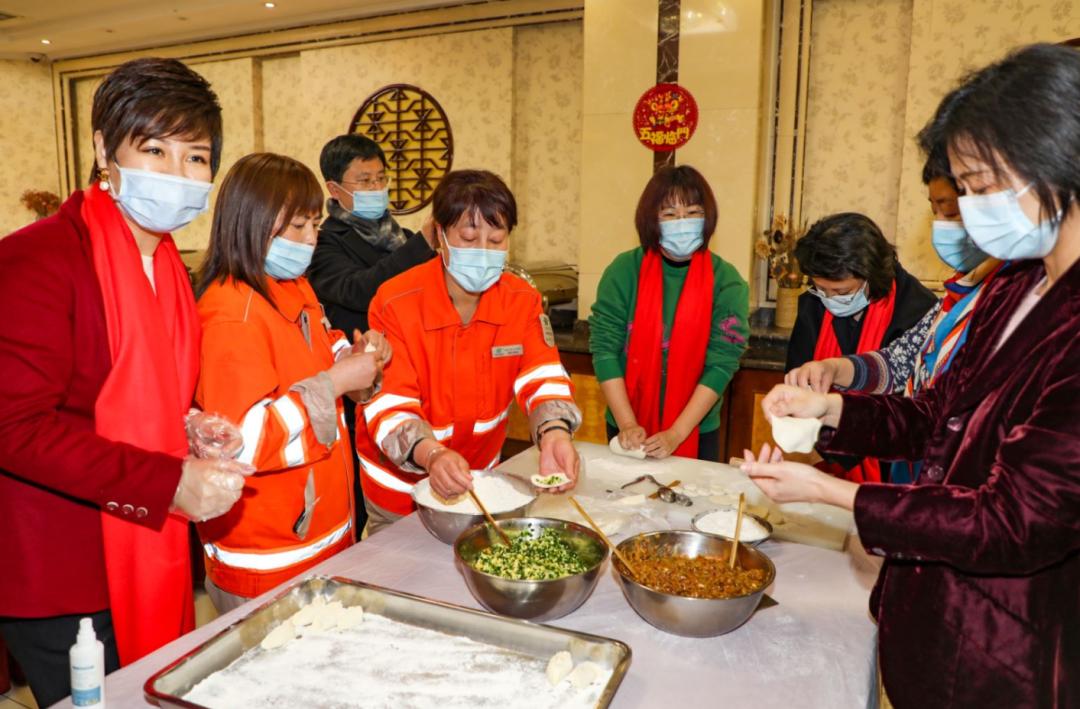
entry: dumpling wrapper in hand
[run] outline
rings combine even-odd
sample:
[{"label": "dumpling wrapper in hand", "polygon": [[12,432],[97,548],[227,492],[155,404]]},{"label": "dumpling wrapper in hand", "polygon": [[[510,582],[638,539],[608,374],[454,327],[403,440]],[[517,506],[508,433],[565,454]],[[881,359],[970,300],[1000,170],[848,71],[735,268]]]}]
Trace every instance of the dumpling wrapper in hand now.
[{"label": "dumpling wrapper in hand", "polygon": [[372,353],[377,351],[377,347],[369,342],[365,344],[364,353]]},{"label": "dumpling wrapper in hand", "polygon": [[572,657],[569,652],[564,650],[554,653],[547,664],[546,675],[549,682],[552,686],[556,686],[566,678],[570,673],[574,665]]},{"label": "dumpling wrapper in hand", "polygon": [[646,459],[646,455],[643,447],[635,449],[627,449],[623,448],[619,441],[618,436],[616,436],[611,439],[609,446],[610,450],[615,454],[642,460]]},{"label": "dumpling wrapper in hand", "polygon": [[821,419],[813,418],[786,417],[773,417],[771,421],[773,437],[777,444],[785,453],[809,453],[813,451],[822,425]]},{"label": "dumpling wrapper in hand", "polygon": [[531,476],[531,481],[533,485],[539,488],[550,488],[562,486],[570,482],[570,478],[562,472],[546,475],[539,474]]}]

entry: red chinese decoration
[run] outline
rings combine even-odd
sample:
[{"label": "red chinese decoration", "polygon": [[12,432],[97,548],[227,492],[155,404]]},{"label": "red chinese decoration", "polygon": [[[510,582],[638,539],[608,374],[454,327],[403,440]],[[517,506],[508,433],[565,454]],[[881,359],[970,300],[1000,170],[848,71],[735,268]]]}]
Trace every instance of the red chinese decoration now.
[{"label": "red chinese decoration", "polygon": [[642,144],[653,151],[662,152],[672,151],[686,144],[696,129],[698,121],[698,108],[693,96],[684,88],[676,84],[662,83],[656,85],[645,92],[637,102],[633,116],[633,125],[636,137]]}]

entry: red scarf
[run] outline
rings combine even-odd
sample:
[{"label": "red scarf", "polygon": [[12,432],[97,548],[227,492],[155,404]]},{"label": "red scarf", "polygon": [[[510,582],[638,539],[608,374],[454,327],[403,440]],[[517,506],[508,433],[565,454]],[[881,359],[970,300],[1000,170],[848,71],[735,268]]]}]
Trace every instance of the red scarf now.
[{"label": "red scarf", "polygon": [[[660,395],[663,360],[663,278],[662,257],[656,249],[645,252],[639,275],[636,306],[627,352],[626,383],[630,403],[640,425],[651,435],[670,428],[688,402],[701,377],[709,338],[712,328],[713,281],[714,277],[710,252],[701,249],[692,256],[677,306],[669,341],[662,421]],[[698,453],[698,427],[694,426],[689,436],[674,450],[674,455],[695,458]]]},{"label": "red scarf", "polygon": [[[896,282],[894,278],[888,296],[871,302],[864,312],[862,328],[855,355],[875,351],[881,348],[885,334],[892,320],[895,306]],[[814,361],[843,356],[834,330],[832,313],[826,309],[815,348]],[[878,460],[873,458],[865,458],[859,466],[847,472],[847,479],[857,482],[881,482],[880,466]]]},{"label": "red scarf", "polygon": [[[190,283],[172,237],[164,234],[152,260],[157,295],[147,279],[135,240],[112,197],[95,185],[85,190],[81,214],[89,230],[96,272],[103,298],[112,367],[95,404],[95,430],[104,438],[183,458],[189,450],[182,420],[192,401],[198,371],[200,327]],[[112,515],[102,513],[106,569],[112,617],[121,664],[129,664],[195,627],[187,520],[172,514],[158,531]]]}]

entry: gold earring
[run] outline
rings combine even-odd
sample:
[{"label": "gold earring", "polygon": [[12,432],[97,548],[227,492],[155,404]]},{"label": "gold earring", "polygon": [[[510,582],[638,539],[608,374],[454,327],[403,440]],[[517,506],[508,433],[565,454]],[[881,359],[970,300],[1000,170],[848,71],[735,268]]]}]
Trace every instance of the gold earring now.
[{"label": "gold earring", "polygon": [[109,172],[107,168],[101,168],[97,168],[98,186],[101,191],[108,191],[110,187],[109,176]]}]

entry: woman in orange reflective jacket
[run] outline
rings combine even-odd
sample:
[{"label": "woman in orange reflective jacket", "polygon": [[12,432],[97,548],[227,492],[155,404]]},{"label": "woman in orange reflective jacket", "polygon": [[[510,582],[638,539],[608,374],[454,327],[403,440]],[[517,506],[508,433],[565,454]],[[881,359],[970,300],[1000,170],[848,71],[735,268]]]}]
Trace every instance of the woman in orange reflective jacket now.
[{"label": "woman in orange reflective jacket", "polygon": [[[303,276],[313,251],[321,212],[322,191],[312,171],[294,159],[272,154],[253,154],[239,160],[225,177],[217,200],[209,250],[200,276],[198,308],[203,327],[200,376],[195,397],[204,410],[222,414],[239,425],[244,438],[239,458],[258,470],[248,479],[242,498],[227,515],[198,525],[207,565],[207,589],[219,610],[225,611],[275,586],[354,543],[351,457],[340,397],[347,392],[358,398],[373,388],[388,350],[382,337],[361,338],[355,353],[341,332],[329,330],[313,291]],[[362,352],[369,342],[379,348],[374,354]]]},{"label": "woman in orange reflective jacket", "polygon": [[516,202],[502,179],[487,171],[463,170],[446,175],[433,194],[433,217],[443,255],[394,277],[380,287],[369,309],[370,326],[384,333],[394,350],[394,360],[387,368],[380,393],[366,405],[357,425],[357,449],[370,533],[412,510],[410,492],[416,481],[429,474],[433,490],[446,498],[461,494],[471,487],[471,470],[491,468],[497,463],[506,434],[508,411],[515,401],[528,418],[531,432],[540,450],[540,474],[566,473],[572,487],[581,464],[570,438],[581,422],[569,376],[561,364],[548,318],[542,311],[540,294],[523,280],[503,271],[511,231],[516,223]]}]

